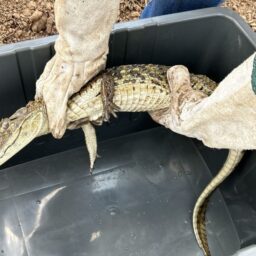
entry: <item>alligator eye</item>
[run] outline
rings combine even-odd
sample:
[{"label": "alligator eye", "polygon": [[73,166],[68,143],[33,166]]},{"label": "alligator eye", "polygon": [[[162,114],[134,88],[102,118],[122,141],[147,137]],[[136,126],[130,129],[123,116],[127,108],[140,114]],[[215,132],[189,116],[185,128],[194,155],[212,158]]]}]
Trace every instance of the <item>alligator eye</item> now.
[{"label": "alligator eye", "polygon": [[18,110],[10,117],[8,118],[11,120],[18,118],[25,115],[27,113],[27,109],[28,108],[24,107]]},{"label": "alligator eye", "polygon": [[5,120],[5,118],[2,122],[1,127],[3,130],[7,130],[9,128],[9,124],[8,120]]}]

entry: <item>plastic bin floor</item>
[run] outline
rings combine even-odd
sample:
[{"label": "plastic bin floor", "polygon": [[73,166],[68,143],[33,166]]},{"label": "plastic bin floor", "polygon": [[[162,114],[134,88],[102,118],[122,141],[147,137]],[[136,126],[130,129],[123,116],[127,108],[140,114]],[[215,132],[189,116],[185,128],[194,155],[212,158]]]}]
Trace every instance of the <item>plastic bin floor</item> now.
[{"label": "plastic bin floor", "polygon": [[[94,173],[91,177],[88,173],[88,158],[86,148],[78,148],[5,169],[0,172],[0,255],[67,256],[173,256],[203,256],[194,237],[191,221],[193,207],[198,196],[203,188],[212,177],[208,168],[192,140],[173,133],[163,127],[149,130],[99,143],[99,155],[102,157],[97,159]],[[237,235],[226,206],[220,193],[216,191],[210,202],[207,218],[207,229],[213,256],[229,256],[237,250]]]}]

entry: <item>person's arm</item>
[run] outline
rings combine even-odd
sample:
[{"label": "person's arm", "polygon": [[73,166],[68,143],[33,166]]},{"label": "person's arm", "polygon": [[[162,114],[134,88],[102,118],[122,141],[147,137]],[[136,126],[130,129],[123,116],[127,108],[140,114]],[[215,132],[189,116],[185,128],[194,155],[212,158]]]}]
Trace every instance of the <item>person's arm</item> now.
[{"label": "person's arm", "polygon": [[219,85],[210,97],[193,90],[190,85],[189,74],[188,70],[183,66],[175,66],[168,70],[168,78],[171,92],[170,107],[167,111],[159,111],[151,114],[152,118],[157,122],[178,133],[201,140],[206,145],[213,148],[221,148],[241,150],[245,150],[256,149],[256,96],[254,90],[256,87],[256,55],[255,53],[231,72]]},{"label": "person's arm", "polygon": [[65,132],[66,126],[66,116],[67,102],[70,96],[79,91],[83,85],[100,71],[105,68],[107,53],[108,55],[108,44],[109,38],[113,24],[117,21],[120,0],[55,0],[55,15],[56,25],[59,35],[55,45],[56,54],[47,64],[43,73],[37,82],[36,89],[36,98],[43,98],[46,105],[50,128],[54,137],[61,138]]},{"label": "person's arm", "polygon": [[148,4],[142,12],[140,18],[146,18],[163,15],[177,13],[187,11],[218,6],[221,3],[225,1],[223,0],[150,0]]}]

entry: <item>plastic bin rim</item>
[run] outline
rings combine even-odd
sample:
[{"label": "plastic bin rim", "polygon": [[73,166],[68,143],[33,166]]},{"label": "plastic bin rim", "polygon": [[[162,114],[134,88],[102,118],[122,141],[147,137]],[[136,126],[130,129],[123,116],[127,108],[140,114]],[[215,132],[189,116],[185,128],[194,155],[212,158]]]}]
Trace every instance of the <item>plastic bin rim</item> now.
[{"label": "plastic bin rim", "polygon": [[[232,22],[236,24],[242,30],[246,36],[255,47],[256,49],[256,34],[246,22],[235,12],[227,8],[219,7],[215,7],[211,8],[208,8],[166,15],[149,18],[133,21],[123,22],[115,24],[111,34],[124,31],[137,30],[145,27],[154,26],[158,26],[168,24],[173,24],[182,22],[186,22],[191,20],[195,20],[213,17],[222,17],[228,19]],[[45,47],[45,45],[50,45],[54,43],[57,39],[58,35],[51,36],[14,43],[3,45],[0,46],[0,56],[24,50]]]}]

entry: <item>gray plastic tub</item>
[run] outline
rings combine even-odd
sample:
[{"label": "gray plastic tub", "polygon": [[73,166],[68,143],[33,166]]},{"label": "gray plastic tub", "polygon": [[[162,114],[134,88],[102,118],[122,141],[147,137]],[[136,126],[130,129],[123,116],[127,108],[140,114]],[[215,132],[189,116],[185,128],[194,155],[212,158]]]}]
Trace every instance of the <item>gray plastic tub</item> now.
[{"label": "gray plastic tub", "polygon": [[[62,140],[58,141],[49,136],[39,138],[7,163],[0,172],[0,255],[71,256],[168,256],[202,256],[193,234],[191,221],[193,207],[199,194],[221,165],[226,157],[226,151],[208,149],[199,142],[173,133],[153,123],[147,114],[132,114],[126,113],[119,115],[118,119],[97,129],[101,159],[97,160],[94,175],[90,176],[88,172],[88,156],[83,144],[83,137],[80,131],[68,132]],[[108,66],[135,63],[153,63],[170,65],[185,64],[192,72],[206,74],[218,82],[256,49],[256,37],[247,24],[235,13],[222,8],[211,8],[202,10],[171,15],[116,25],[111,36]],[[229,256],[240,248],[256,242],[256,179],[255,152],[248,152],[236,171],[211,198],[207,218],[207,228],[212,256]],[[0,117],[7,116],[33,98],[35,91],[35,82],[43,70],[45,64],[54,53],[53,44],[57,37],[49,37],[0,47]]]}]

